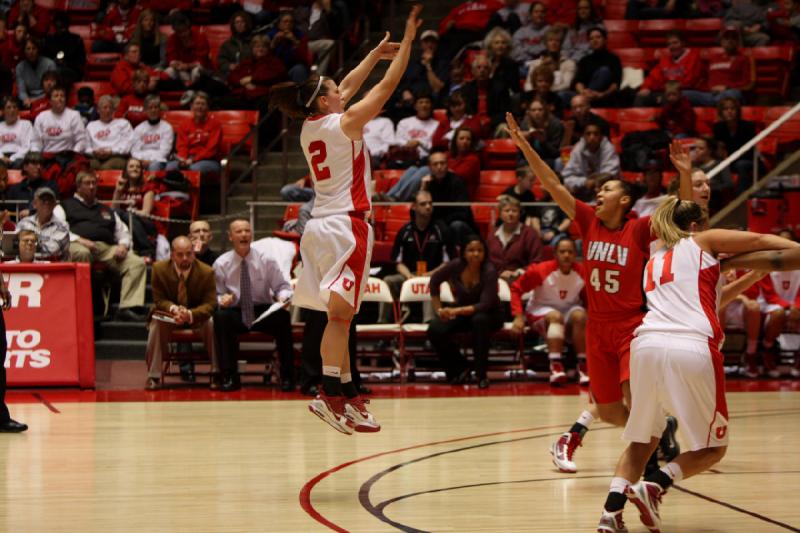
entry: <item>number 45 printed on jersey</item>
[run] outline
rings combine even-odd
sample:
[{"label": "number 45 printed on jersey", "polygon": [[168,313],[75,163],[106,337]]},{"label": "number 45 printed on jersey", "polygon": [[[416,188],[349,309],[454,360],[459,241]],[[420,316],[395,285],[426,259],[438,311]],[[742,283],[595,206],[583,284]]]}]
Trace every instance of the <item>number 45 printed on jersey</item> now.
[{"label": "number 45 printed on jersey", "polygon": [[619,293],[620,285],[619,279],[620,271],[616,270],[604,270],[601,277],[601,268],[593,268],[590,274],[589,281],[591,285],[596,292],[603,290],[607,293],[612,294]]}]

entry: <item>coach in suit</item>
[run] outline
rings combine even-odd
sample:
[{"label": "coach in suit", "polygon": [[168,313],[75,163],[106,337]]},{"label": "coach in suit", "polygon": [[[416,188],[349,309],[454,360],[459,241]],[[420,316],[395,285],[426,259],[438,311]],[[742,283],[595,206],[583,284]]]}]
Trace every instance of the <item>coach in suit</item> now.
[{"label": "coach in suit", "polygon": [[213,265],[215,275],[219,308],[214,314],[215,332],[222,380],[221,391],[231,391],[240,389],[240,379],[236,368],[239,352],[238,335],[250,331],[266,332],[274,337],[280,360],[281,390],[287,392],[295,389],[294,364],[291,319],[289,311],[283,307],[259,322],[254,321],[275,302],[287,302],[293,294],[292,287],[282,273],[277,262],[266,254],[252,247],[252,231],[249,221],[238,219],[230,222],[228,234],[233,249],[221,255]]},{"label": "coach in suit", "polygon": [[210,355],[212,366],[211,389],[218,387],[218,365],[214,341],[212,314],[216,306],[216,287],[213,269],[195,258],[192,244],[188,237],[180,236],[173,240],[170,260],[156,262],[153,266],[152,275],[153,313],[170,318],[176,323],[159,320],[151,315],[146,356],[148,368],[147,390],[154,390],[160,388],[160,371],[171,333],[177,328],[191,328],[201,336],[204,344]]}]

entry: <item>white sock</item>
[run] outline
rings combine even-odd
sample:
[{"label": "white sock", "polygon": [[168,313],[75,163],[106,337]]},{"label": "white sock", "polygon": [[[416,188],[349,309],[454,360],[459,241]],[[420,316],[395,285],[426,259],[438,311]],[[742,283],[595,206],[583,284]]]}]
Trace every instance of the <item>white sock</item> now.
[{"label": "white sock", "polygon": [[670,462],[660,469],[663,472],[671,478],[675,482],[680,482],[683,478],[683,474],[680,465],[674,462]]},{"label": "white sock", "polygon": [[333,366],[322,366],[323,376],[328,376],[338,378],[340,378],[341,370],[339,367]]},{"label": "white sock", "polygon": [[340,379],[341,383],[347,383],[352,381],[352,375],[349,371],[348,373],[341,374]]},{"label": "white sock", "polygon": [[588,410],[584,410],[578,418],[576,422],[587,428],[591,425],[594,420],[593,416]]},{"label": "white sock", "polygon": [[749,354],[755,354],[757,349],[758,340],[754,340],[747,340],[746,349],[746,353]]},{"label": "white sock", "polygon": [[556,361],[560,361],[563,355],[559,352],[550,352],[548,355],[550,362]]},{"label": "white sock", "polygon": [[609,492],[615,492],[624,494],[625,488],[631,484],[628,480],[620,477],[613,477],[610,484]]}]

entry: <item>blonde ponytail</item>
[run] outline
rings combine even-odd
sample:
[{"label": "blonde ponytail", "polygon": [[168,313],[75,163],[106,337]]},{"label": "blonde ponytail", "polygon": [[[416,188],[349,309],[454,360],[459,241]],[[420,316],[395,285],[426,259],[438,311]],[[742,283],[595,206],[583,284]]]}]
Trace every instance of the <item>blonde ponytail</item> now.
[{"label": "blonde ponytail", "polygon": [[668,196],[658,207],[650,219],[650,225],[652,232],[670,249],[682,239],[690,235],[690,227],[693,222],[702,225],[705,218],[705,214],[699,205],[691,201],[684,201],[674,196]]}]

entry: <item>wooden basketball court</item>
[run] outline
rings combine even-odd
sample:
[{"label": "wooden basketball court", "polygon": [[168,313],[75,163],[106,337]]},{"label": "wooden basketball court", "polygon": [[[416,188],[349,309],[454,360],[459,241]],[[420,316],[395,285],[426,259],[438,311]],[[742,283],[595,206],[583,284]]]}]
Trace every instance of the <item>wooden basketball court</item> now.
[{"label": "wooden basketball court", "polygon": [[[205,532],[392,531],[594,531],[614,465],[623,446],[620,429],[596,423],[575,455],[580,471],[574,475],[559,474],[550,463],[549,445],[578,415],[585,399],[578,395],[496,396],[373,400],[372,408],[385,428],[378,434],[340,435],[308,412],[305,399],[262,401],[61,402],[45,395],[39,403],[13,403],[13,415],[31,426],[26,434],[0,435],[4,485],[0,509],[0,532],[34,532],[201,531]],[[743,532],[800,531],[800,392],[737,392],[728,394],[731,416],[731,444],[728,455],[715,471],[682,482],[666,495],[662,509],[665,532]],[[646,532],[631,505],[624,516],[631,532]]]}]

